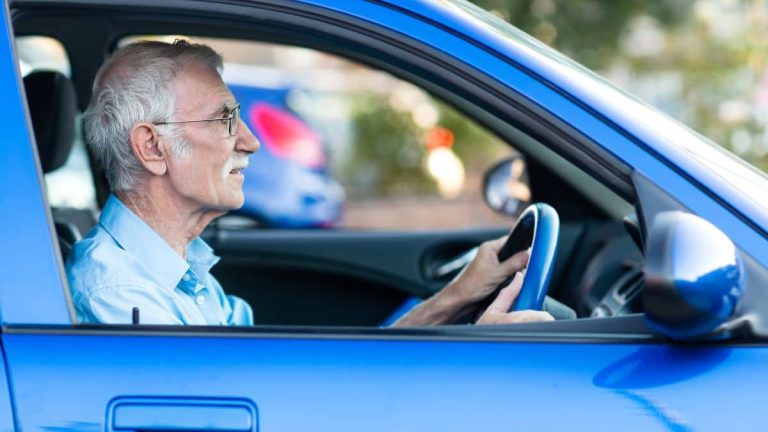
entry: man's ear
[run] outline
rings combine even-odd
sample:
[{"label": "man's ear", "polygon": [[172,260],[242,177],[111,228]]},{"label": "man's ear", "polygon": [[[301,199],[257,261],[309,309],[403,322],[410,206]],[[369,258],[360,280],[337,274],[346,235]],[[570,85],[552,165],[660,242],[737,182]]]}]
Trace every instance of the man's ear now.
[{"label": "man's ear", "polygon": [[130,136],[130,142],[133,153],[147,171],[156,176],[161,176],[165,174],[168,168],[166,158],[168,155],[165,146],[155,128],[151,123],[138,123],[131,129]]}]

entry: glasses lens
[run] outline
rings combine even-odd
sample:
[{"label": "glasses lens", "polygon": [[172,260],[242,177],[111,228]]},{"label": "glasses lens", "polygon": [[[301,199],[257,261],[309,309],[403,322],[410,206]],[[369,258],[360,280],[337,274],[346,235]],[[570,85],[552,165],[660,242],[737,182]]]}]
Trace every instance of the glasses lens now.
[{"label": "glasses lens", "polygon": [[234,136],[236,132],[240,117],[240,106],[238,103],[235,107],[230,114],[229,119],[229,124],[228,128],[229,136]]}]

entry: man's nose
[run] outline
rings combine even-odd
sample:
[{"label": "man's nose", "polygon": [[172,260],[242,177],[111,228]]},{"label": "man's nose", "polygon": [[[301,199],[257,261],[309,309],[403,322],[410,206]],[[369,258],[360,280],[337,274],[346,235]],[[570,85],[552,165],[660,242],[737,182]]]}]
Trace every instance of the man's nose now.
[{"label": "man's nose", "polygon": [[243,152],[252,153],[256,151],[261,147],[261,143],[253,133],[245,122],[241,120],[239,123],[236,134],[236,144],[235,149]]}]

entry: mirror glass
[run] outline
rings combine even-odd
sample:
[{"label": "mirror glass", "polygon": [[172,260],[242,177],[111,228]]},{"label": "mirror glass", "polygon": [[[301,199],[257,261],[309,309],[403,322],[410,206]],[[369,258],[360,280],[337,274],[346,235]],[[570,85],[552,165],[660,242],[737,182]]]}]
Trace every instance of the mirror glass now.
[{"label": "mirror glass", "polygon": [[510,215],[516,216],[531,203],[531,193],[526,162],[522,156],[516,155],[497,164],[487,172],[484,181],[484,193],[485,199],[489,206],[496,211]]}]

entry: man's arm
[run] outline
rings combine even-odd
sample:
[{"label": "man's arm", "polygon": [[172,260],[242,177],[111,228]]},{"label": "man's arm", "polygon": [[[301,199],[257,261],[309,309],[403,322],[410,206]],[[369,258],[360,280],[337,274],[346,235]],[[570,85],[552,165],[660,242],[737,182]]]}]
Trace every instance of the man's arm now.
[{"label": "man's arm", "polygon": [[[503,262],[498,261],[497,255],[506,240],[506,236],[501,238],[483,243],[479,248],[476,256],[455,279],[439,292],[416,307],[396,322],[394,326],[417,326],[450,324],[473,309],[488,296],[509,276],[523,269],[527,263],[529,256],[527,251],[519,252]],[[526,311],[506,312],[519,294],[522,283],[522,277],[516,276],[508,287],[504,288],[479,320],[480,324],[504,323],[551,320],[554,319],[548,313],[540,311]]]}]

